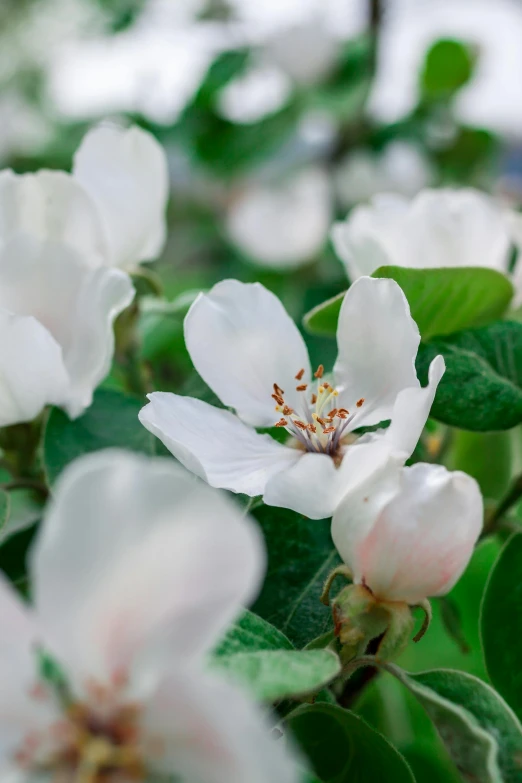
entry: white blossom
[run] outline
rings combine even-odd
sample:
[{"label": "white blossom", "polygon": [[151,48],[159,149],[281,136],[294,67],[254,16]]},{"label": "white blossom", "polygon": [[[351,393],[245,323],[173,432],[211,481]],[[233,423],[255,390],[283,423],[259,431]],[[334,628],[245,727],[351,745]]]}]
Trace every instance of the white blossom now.
[{"label": "white blossom", "polygon": [[[367,205],[360,205],[350,212],[345,221],[334,224],[332,238],[337,254],[343,262],[351,280],[371,274],[382,265],[394,265],[415,268],[456,267],[466,266],[488,267],[509,275],[512,244],[522,243],[522,221],[519,215],[483,192],[470,188],[454,189],[425,189],[411,200],[392,194],[379,194]],[[522,279],[518,270],[512,278],[516,288],[522,290]]]},{"label": "white blossom", "polygon": [[[174,775],[182,781],[208,783],[292,783],[298,778],[282,744],[271,739],[268,725],[239,690],[206,670],[205,659],[243,605],[256,594],[264,568],[263,544],[258,530],[226,497],[210,490],[173,463],[109,451],[83,457],[66,471],[59,483],[30,560],[34,606],[25,605],[3,578],[0,582],[0,695],[0,773],[3,780],[32,781],[39,778],[68,781],[91,780],[142,780],[154,775]],[[59,680],[44,677],[40,663],[43,652],[61,672]]]},{"label": "white blossom", "polygon": [[[185,341],[196,370],[226,406],[235,409],[237,415],[193,398],[158,392],[149,395],[150,402],[140,413],[140,420],[187,467],[214,486],[253,496],[263,495],[265,503],[293,509],[312,518],[330,517],[346,491],[372,472],[391,452],[400,463],[412,453],[426,421],[445,364],[440,355],[431,363],[428,387],[421,388],[414,366],[420,337],[402,290],[393,280],[362,278],[349,289],[342,304],[337,331],[338,357],[330,377],[321,365],[313,375],[304,339],[278,299],[260,284],[244,284],[233,280],[223,281],[194,302],[185,320]],[[388,429],[358,442],[353,430],[389,419],[393,421]],[[253,428],[275,426],[286,429],[289,436],[285,445]]]},{"label": "white blossom", "polygon": [[379,600],[404,601],[411,605],[417,604],[427,597],[444,595],[452,588],[466,567],[483,525],[483,504],[480,491],[475,480],[463,472],[450,472],[442,466],[419,463],[404,469],[391,461],[384,465],[378,476],[361,484],[348,492],[334,515],[332,522],[332,537],[339,553],[352,572],[355,584],[364,584]]},{"label": "white blossom", "polygon": [[248,260],[259,265],[281,269],[295,268],[314,259],[325,244],[332,216],[332,202],[327,174],[319,168],[310,167],[276,183],[247,185],[234,198],[227,214],[226,227],[231,240],[242,250]]}]

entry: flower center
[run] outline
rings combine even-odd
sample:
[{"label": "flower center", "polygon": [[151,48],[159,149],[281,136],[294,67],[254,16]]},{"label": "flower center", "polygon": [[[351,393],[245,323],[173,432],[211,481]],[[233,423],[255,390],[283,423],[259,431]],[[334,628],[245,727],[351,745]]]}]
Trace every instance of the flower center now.
[{"label": "flower center", "polygon": [[332,387],[328,381],[323,380],[324,366],[320,364],[314,375],[315,380],[310,383],[301,383],[305,370],[301,368],[294,378],[299,382],[295,389],[299,394],[299,410],[293,409],[284,399],[285,391],[274,382],[272,396],[276,403],[275,411],[283,415],[274,425],[286,429],[306,451],[325,454],[338,459],[342,446],[342,440],[349,432],[348,428],[355,417],[358,409],[364,404],[364,397],[355,402],[356,411],[351,413],[347,408],[337,407],[338,390]]}]

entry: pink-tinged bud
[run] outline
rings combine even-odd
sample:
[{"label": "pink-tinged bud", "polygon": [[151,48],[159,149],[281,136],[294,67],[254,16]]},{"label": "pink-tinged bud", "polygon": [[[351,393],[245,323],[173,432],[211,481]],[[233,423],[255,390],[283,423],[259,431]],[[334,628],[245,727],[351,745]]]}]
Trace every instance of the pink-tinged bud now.
[{"label": "pink-tinged bud", "polygon": [[339,553],[351,571],[355,584],[364,584],[380,601],[402,601],[414,606],[430,596],[443,595],[451,589],[466,567],[483,524],[483,503],[480,491],[474,479],[462,472],[450,472],[438,465],[419,464],[403,469],[391,461],[380,474],[346,495],[333,517],[332,536]]}]

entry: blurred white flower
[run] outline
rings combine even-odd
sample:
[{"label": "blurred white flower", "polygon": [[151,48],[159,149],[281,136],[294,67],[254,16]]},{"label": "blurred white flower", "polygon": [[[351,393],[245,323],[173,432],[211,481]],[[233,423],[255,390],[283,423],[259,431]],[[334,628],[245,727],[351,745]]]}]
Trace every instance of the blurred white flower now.
[{"label": "blurred white flower", "polygon": [[455,104],[457,116],[462,122],[485,127],[500,133],[520,136],[522,127],[522,107],[518,75],[522,70],[522,5],[516,0],[417,0],[402,0],[391,4],[380,35],[377,76],[368,105],[370,114],[379,121],[395,122],[414,108],[419,96],[419,74],[425,56],[431,45],[442,38],[462,40],[476,48],[479,58],[473,78],[458,94]]},{"label": "blurred white flower", "polygon": [[382,153],[373,153],[367,150],[357,150],[349,154],[337,169],[335,176],[336,189],[339,199],[346,209],[360,202],[367,201],[379,193],[397,193],[411,198],[422,189],[430,185],[434,178],[434,172],[428,160],[418,147],[411,143],[396,141],[387,145]]},{"label": "blurred white flower", "polygon": [[226,220],[226,229],[231,239],[250,261],[259,265],[281,269],[295,268],[312,260],[322,248],[326,240],[332,216],[332,206],[328,178],[325,172],[317,168],[308,168],[276,184],[250,184],[238,193],[230,206]]},{"label": "blurred white flower", "polygon": [[338,60],[343,41],[337,37],[322,24],[321,15],[308,21],[282,30],[274,35],[267,45],[265,55],[268,61],[279,67],[299,85],[310,85],[319,83],[329,75]]},{"label": "blurred white flower", "polygon": [[[484,266],[508,274],[512,242],[522,241],[522,218],[486,194],[470,188],[456,190],[443,188],[435,190],[425,189],[410,201],[397,195],[383,194],[376,196],[369,205],[360,205],[349,214],[346,220],[335,224],[332,231],[332,239],[337,253],[344,263],[350,279],[354,280],[363,275],[370,275],[382,265],[396,265],[406,267],[427,267]],[[512,280],[518,288],[517,273]]]},{"label": "blurred white flower", "polygon": [[[313,376],[304,339],[278,299],[260,284],[245,284],[232,280],[221,282],[194,302],[185,320],[185,342],[197,372],[227,407],[235,408],[237,415],[193,398],[158,392],[149,395],[150,402],[140,413],[140,420],[185,466],[214,486],[253,496],[263,495],[266,504],[290,508],[315,519],[330,517],[345,493],[373,472],[389,454],[402,463],[413,451],[426,421],[445,363],[440,355],[432,361],[427,388],[420,387],[414,364],[420,337],[403,293],[394,280],[362,278],[348,290],[341,309],[337,331],[338,353],[331,385],[321,365]],[[353,430],[392,418],[389,428],[356,444]],[[253,427],[284,427],[290,436],[285,446]]]},{"label": "blurred white flower", "polygon": [[463,572],[470,558],[483,525],[483,502],[476,480],[461,472],[450,472],[440,465],[417,464],[404,469],[390,461],[383,469],[377,478],[359,485],[348,492],[334,515],[332,522],[332,536],[338,552],[351,570],[355,584],[363,584],[380,600],[395,602],[403,601],[411,605],[420,604],[426,597],[443,595],[451,589]]},{"label": "blurred white flower", "polygon": [[[0,732],[0,770],[3,781],[11,775],[24,782],[46,775],[59,780],[143,780],[152,775],[175,775],[177,780],[207,783],[293,783],[298,777],[282,743],[274,742],[261,715],[236,688],[206,672],[204,660],[244,604],[258,592],[264,566],[263,544],[258,530],[227,498],[206,488],[173,463],[110,451],[84,457],[68,469],[60,481],[30,560],[35,607],[24,605],[5,580],[0,581],[1,636],[0,641]],[[54,660],[62,673],[61,686],[42,675],[41,651]]]},{"label": "blurred white flower", "polygon": [[226,85],[218,96],[218,108],[221,115],[230,121],[243,124],[256,123],[264,117],[277,111],[287,103],[292,91],[290,80],[283,71],[271,65],[258,64],[250,69],[244,74]]}]

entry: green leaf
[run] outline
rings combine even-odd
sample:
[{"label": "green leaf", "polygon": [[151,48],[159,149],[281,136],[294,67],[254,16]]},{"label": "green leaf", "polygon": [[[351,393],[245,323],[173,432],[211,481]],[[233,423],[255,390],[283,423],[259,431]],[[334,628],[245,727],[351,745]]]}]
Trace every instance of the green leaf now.
[{"label": "green leaf", "polygon": [[488,673],[493,685],[510,705],[518,716],[522,718],[522,533],[517,533],[508,540],[492,570],[485,590],[481,610],[481,630],[483,650]]},{"label": "green leaf", "polygon": [[151,455],[157,454],[159,448],[157,439],[142,426],[138,419],[138,413],[144,404],[137,399],[112,390],[101,389],[95,392],[93,403],[81,417],[71,421],[61,409],[53,408],[49,417],[44,436],[44,461],[49,483],[53,483],[64,468],[76,458],[84,454],[107,448],[123,448]]},{"label": "green leaf", "polygon": [[416,697],[430,716],[463,778],[474,783],[520,783],[522,779],[522,727],[511,709],[491,687],[472,675],[459,671],[439,669],[410,675],[391,663],[384,667],[396,676]]},{"label": "green leaf", "polygon": [[252,693],[255,698],[264,701],[277,701],[283,698],[317,691],[333,679],[340,671],[340,663],[338,657],[330,650],[296,651],[287,637],[269,623],[251,612],[246,611],[230,629],[214,653],[210,664],[216,669],[229,676]]},{"label": "green leaf", "polygon": [[0,539],[6,528],[10,515],[11,503],[10,496],[8,492],[0,488]]},{"label": "green leaf", "polygon": [[439,385],[430,416],[452,426],[475,431],[486,431],[510,429],[522,421],[522,324],[508,321],[501,321],[482,328],[459,332],[444,339],[434,340],[420,346],[416,364],[419,378],[424,386],[427,382],[429,364],[437,354],[442,354],[446,362],[446,371]]},{"label": "green leaf", "polygon": [[319,599],[326,577],[340,561],[331,540],[330,531],[330,522],[325,520],[312,520],[290,511],[267,506],[262,506],[253,512],[262,527],[268,551],[268,569],[263,588],[253,610],[282,631],[299,648],[329,630],[332,624],[331,610],[322,604]]},{"label": "green leaf", "polygon": [[[485,325],[503,316],[513,296],[513,284],[502,274],[494,270],[480,267],[467,267],[423,269],[392,266],[382,266],[371,277],[394,279],[401,287],[409,303],[412,316],[418,326],[422,339],[426,341],[437,335],[447,335],[457,331]],[[334,335],[344,294],[340,294],[311,310],[304,318],[304,324],[307,330],[313,333],[325,335]]]},{"label": "green leaf", "polygon": [[225,655],[212,659],[211,667],[248,690],[257,700],[271,702],[294,696],[300,696],[318,691],[340,673],[340,661],[334,652],[327,650],[312,650],[308,651],[292,650],[260,650],[251,652],[242,652]]},{"label": "green leaf", "polygon": [[472,49],[460,41],[449,39],[443,39],[434,43],[428,51],[421,75],[421,91],[424,98],[431,100],[441,99],[450,97],[469,81],[473,74],[476,57]]},{"label": "green leaf", "polygon": [[390,783],[414,783],[414,777],[406,761],[392,745],[380,734],[353,713],[334,705],[321,703],[310,706],[301,706],[287,718],[287,723],[320,780],[326,783],[375,783],[380,780]]},{"label": "green leaf", "polygon": [[272,650],[294,650],[293,646],[289,639],[275,627],[257,615],[247,610],[241,616],[230,628],[214,653],[215,656],[228,656],[238,653]]},{"label": "green leaf", "polygon": [[454,431],[452,439],[451,450],[447,464],[449,469],[464,471],[476,479],[485,498],[491,500],[498,500],[504,496],[510,486],[512,455],[511,435],[507,432],[492,432],[480,433],[465,431]]}]

